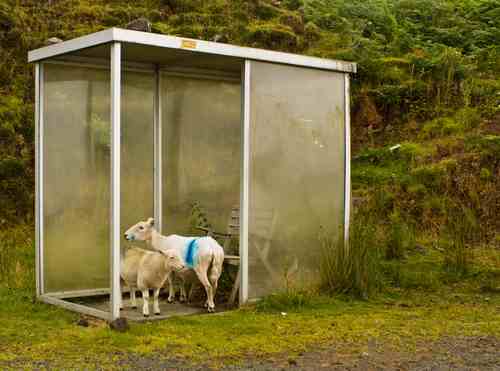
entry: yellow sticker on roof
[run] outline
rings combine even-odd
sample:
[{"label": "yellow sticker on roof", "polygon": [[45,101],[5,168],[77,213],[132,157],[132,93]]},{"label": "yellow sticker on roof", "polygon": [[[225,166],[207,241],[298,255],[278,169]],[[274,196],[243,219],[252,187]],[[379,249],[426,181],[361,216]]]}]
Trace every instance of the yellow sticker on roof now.
[{"label": "yellow sticker on roof", "polygon": [[181,45],[182,48],[195,49],[196,47],[196,41],[190,40],[182,40]]}]

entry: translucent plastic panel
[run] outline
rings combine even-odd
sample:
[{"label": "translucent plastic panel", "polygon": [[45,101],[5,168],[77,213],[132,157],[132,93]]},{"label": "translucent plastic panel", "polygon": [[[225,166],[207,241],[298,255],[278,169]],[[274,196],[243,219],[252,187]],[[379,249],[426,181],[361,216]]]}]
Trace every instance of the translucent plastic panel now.
[{"label": "translucent plastic panel", "polygon": [[44,192],[43,196],[44,206],[44,283],[46,292],[109,287],[109,256],[110,132],[109,120],[110,114],[110,94],[109,71],[102,69],[83,68],[72,66],[45,64],[44,71],[44,114],[43,118],[44,132],[44,169],[43,178]]},{"label": "translucent plastic panel", "polygon": [[194,228],[200,221],[200,211],[204,212],[208,222],[218,231],[226,231],[232,207],[239,204],[240,153],[240,125],[241,95],[239,82],[222,81],[207,79],[162,75],[163,151],[163,232],[177,234],[202,233]]},{"label": "translucent plastic panel", "polygon": [[135,223],[153,216],[154,188],[154,107],[155,77],[153,73],[123,71],[122,80],[122,94],[121,115],[122,129],[121,164],[121,229],[122,233]]},{"label": "translucent plastic panel", "polygon": [[336,232],[343,221],[344,185],[344,75],[338,73],[258,62],[251,62],[250,161],[249,260],[249,298],[261,297],[286,286],[301,287],[315,284],[318,278],[321,247],[318,242],[320,228]]},{"label": "translucent plastic panel", "polygon": [[[107,288],[110,281],[109,273],[110,161],[110,91],[109,70],[47,64],[45,68],[44,103],[44,214],[45,218],[44,279],[46,292]],[[154,89],[155,83],[154,74],[123,71],[122,79],[121,194],[121,231],[153,214]]]}]

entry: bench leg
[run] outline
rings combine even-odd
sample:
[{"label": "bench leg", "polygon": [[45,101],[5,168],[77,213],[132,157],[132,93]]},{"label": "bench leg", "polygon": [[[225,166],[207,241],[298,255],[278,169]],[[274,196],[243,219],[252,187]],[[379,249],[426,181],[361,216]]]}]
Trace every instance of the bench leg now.
[{"label": "bench leg", "polygon": [[241,276],[241,267],[239,266],[235,281],[233,286],[231,294],[229,300],[229,304],[231,304],[231,305],[235,303],[237,292],[238,294],[240,284]]}]

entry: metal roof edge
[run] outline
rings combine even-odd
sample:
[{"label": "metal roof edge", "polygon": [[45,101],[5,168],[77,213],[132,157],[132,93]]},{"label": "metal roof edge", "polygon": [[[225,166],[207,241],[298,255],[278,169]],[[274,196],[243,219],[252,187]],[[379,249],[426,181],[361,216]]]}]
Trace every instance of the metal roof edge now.
[{"label": "metal roof edge", "polygon": [[34,62],[86,48],[114,41],[174,49],[181,49],[208,54],[221,55],[245,59],[315,68],[350,73],[356,73],[357,69],[356,63],[275,51],[233,45],[208,41],[151,33],[130,30],[118,28],[111,28],[105,30],[52,45],[33,50],[28,52],[28,62]]},{"label": "metal roof edge", "polygon": [[58,43],[33,50],[28,52],[28,61],[29,63],[38,61],[52,57],[68,53],[90,47],[113,41],[114,28],[110,28],[94,33]]}]

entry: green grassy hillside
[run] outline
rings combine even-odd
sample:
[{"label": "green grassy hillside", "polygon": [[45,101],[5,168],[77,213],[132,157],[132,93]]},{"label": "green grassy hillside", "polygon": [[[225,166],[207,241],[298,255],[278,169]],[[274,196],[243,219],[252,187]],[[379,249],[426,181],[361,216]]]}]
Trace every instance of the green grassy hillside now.
[{"label": "green grassy hillside", "polygon": [[[492,241],[498,233],[500,222],[495,216],[500,208],[499,166],[500,150],[500,8],[497,0],[442,1],[426,0],[382,0],[354,1],[302,0],[273,0],[230,1],[222,0],[79,1],[71,0],[23,1],[3,0],[0,6],[0,226],[33,221],[33,66],[26,64],[26,51],[42,46],[49,37],[68,39],[113,26],[121,26],[138,17],[145,16],[152,21],[154,32],[225,42],[359,62],[359,73],[354,77],[352,106],[354,151],[353,172],[354,193],[362,196],[362,203],[382,189],[384,196],[376,205],[384,215],[399,213],[421,230],[432,235],[437,234],[448,218],[447,211],[453,205],[463,205],[472,210],[484,237]],[[402,144],[399,150],[390,153],[388,146]]]}]

